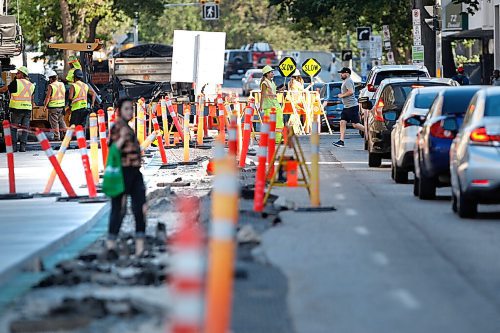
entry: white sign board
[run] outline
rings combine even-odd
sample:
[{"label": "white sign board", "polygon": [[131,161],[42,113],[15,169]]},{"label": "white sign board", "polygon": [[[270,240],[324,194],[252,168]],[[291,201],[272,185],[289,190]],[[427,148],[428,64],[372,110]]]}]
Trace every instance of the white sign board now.
[{"label": "white sign board", "polygon": [[383,25],[383,32],[382,30],[383,34],[383,41],[385,42],[389,41],[390,43],[390,33],[389,26],[387,25]]},{"label": "white sign board", "polygon": [[203,86],[208,85],[205,90],[205,93],[214,93],[216,89],[216,84],[223,84],[224,58],[226,33],[222,32],[189,31],[183,30],[175,30],[174,35],[172,69],[172,82],[183,82],[196,83],[196,94],[199,94]]},{"label": "white sign board", "polygon": [[369,54],[371,59],[378,59],[382,57],[382,49],[383,47],[382,36],[371,36],[370,39],[370,45]]},{"label": "white sign board", "polygon": [[422,41],[421,26],[420,24],[418,25],[414,25],[413,28],[413,45],[422,45]]},{"label": "white sign board", "polygon": [[390,52],[387,52],[387,57],[388,63],[392,65],[395,64],[394,53],[392,51],[388,51]]},{"label": "white sign board", "polygon": [[420,9],[413,9],[412,12],[412,19],[413,25],[420,25],[421,23]]}]

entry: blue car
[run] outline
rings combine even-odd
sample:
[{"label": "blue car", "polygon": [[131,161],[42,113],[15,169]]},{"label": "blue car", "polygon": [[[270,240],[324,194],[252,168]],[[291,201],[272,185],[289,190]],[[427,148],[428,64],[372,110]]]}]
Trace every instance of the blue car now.
[{"label": "blue car", "polygon": [[432,105],[420,132],[418,133],[414,155],[415,173],[414,194],[420,198],[426,200],[435,198],[437,187],[441,187],[450,186],[450,166],[449,155],[450,147],[455,136],[456,132],[444,129],[446,119],[454,119],[459,127],[462,124],[465,113],[474,94],[482,88],[479,86],[462,86],[458,87],[448,88],[440,92],[435,99]]},{"label": "blue car", "polygon": [[[341,93],[341,89],[342,81],[332,82],[326,83],[321,87],[320,92],[320,98],[324,108],[330,127],[338,129],[340,124],[341,113],[344,107],[341,100],[337,95]],[[355,94],[356,100],[359,96],[360,90],[364,87],[361,83],[355,83]],[[326,127],[326,123],[324,117],[322,117],[321,120],[322,127]]]}]

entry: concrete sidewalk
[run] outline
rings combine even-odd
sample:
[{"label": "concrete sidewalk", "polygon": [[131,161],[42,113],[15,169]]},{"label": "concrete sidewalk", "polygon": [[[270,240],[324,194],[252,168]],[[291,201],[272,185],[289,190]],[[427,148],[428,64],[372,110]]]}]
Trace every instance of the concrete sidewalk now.
[{"label": "concrete sidewalk", "polygon": [[[0,226],[3,230],[0,234],[0,284],[10,277],[17,271],[24,268],[32,268],[38,259],[70,241],[90,228],[96,220],[108,211],[107,203],[81,204],[77,202],[56,202],[56,198],[35,198],[22,200],[0,200]],[[32,151],[24,153],[15,153],[16,192],[42,192],[52,169],[51,165],[43,151]],[[79,188],[86,183],[80,154],[77,150],[69,150],[61,164],[77,195],[88,195],[87,188]],[[8,193],[8,176],[5,154],[1,154],[0,159],[0,193]],[[57,178],[52,190],[66,196],[64,189]]]}]

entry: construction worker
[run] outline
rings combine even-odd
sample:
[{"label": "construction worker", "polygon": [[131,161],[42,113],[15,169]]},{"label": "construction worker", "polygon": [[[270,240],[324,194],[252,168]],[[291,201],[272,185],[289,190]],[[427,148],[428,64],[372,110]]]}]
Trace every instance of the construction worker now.
[{"label": "construction worker", "polygon": [[[20,138],[20,145],[19,152],[26,152],[27,135],[28,136],[27,128],[29,127],[31,115],[34,103],[33,99],[35,87],[35,85],[29,81],[29,74],[28,69],[24,66],[18,67],[18,69],[14,80],[7,86],[0,87],[0,93],[4,93],[8,91],[10,94],[9,108],[11,120],[11,124],[24,127],[26,129],[20,129],[21,133]],[[13,148],[17,153],[17,129],[13,126],[12,133]]]},{"label": "construction worker", "polygon": [[[265,115],[269,116],[272,108],[276,108],[276,142],[281,142],[282,138],[282,134],[281,133],[284,126],[283,111],[281,106],[277,98],[277,89],[276,85],[273,80],[274,74],[272,67],[267,64],[262,70],[263,76],[260,83],[261,95],[261,101],[259,109],[259,113],[263,110]],[[278,90],[282,91],[286,88],[283,87]]]},{"label": "construction worker", "polygon": [[90,93],[91,99],[91,109],[93,109],[96,97],[94,90],[87,85],[83,80],[84,74],[80,69],[74,70],[74,78],[75,82],[71,84],[69,91],[69,96],[71,112],[70,125],[81,125],[85,127],[89,111],[87,108],[88,104],[88,96]]},{"label": "construction worker", "polygon": [[50,83],[48,87],[46,97],[44,103],[44,107],[47,112],[48,109],[48,117],[51,127],[54,131],[54,140],[59,141],[61,137],[60,132],[64,132],[66,125],[64,119],[64,115],[65,99],[66,89],[63,83],[58,81],[57,73],[53,70],[49,70],[47,74]]},{"label": "construction worker", "polygon": [[73,55],[69,57],[68,62],[70,69],[67,74],[66,79],[69,83],[73,83],[74,81],[74,72],[79,69],[80,70],[82,69],[81,65],[78,59],[79,58],[74,55]]},{"label": "construction worker", "polygon": [[304,81],[301,76],[300,72],[297,68],[294,73],[293,73],[290,81],[288,85],[289,92],[290,91],[296,91],[300,92],[304,90]]}]

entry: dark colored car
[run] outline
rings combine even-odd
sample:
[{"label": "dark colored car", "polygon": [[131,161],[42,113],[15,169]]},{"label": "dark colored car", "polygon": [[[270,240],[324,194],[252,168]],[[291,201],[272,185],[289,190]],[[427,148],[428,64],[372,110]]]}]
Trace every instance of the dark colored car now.
[{"label": "dark colored car", "polygon": [[[338,96],[341,92],[342,81],[336,82],[331,82],[324,84],[320,91],[321,102],[324,108],[330,127],[335,128],[339,128],[341,113],[344,107],[341,100]],[[361,83],[355,83],[355,94],[356,100],[359,96],[360,90],[364,87]],[[327,127],[323,116],[321,122],[323,127]]]},{"label": "dark colored car", "polygon": [[246,73],[249,69],[253,68],[252,55],[251,51],[241,50],[225,50],[224,69],[224,78],[229,79],[231,75],[236,74],[242,75]]},{"label": "dark colored car", "polygon": [[444,126],[448,119],[455,119],[458,129],[462,123],[464,116],[471,100],[475,93],[482,88],[479,86],[462,86],[443,90],[437,96],[432,105],[420,132],[417,134],[416,147],[414,153],[415,175],[414,194],[419,196],[420,199],[434,199],[437,187],[450,186],[450,164],[449,153],[452,142],[456,135],[456,132],[445,129]]},{"label": "dark colored car", "polygon": [[391,133],[392,129],[400,115],[407,98],[411,91],[415,88],[420,88],[428,86],[438,86],[449,85],[455,82],[451,80],[435,79],[426,79],[410,78],[406,79],[401,78],[387,79],[382,82],[376,92],[374,102],[367,116],[367,136],[368,162],[370,167],[379,167],[383,159],[391,159]]}]

